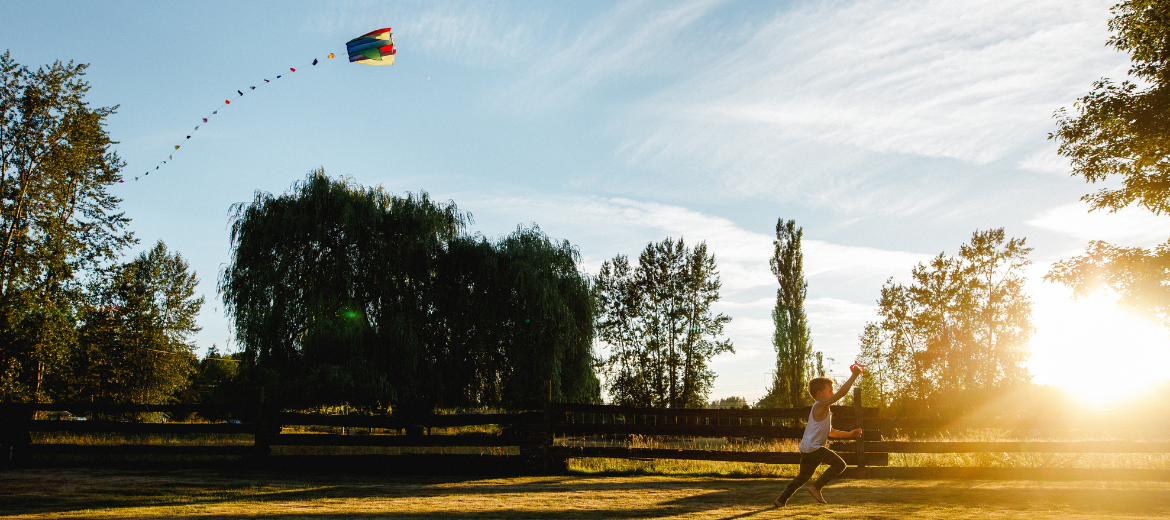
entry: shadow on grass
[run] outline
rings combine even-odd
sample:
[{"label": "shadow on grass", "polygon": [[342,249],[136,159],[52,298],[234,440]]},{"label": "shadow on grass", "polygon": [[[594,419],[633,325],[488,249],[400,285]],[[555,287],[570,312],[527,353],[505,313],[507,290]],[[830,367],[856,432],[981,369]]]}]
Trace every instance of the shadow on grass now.
[{"label": "shadow on grass", "polygon": [[[782,487],[785,479],[635,478],[556,477],[511,479],[415,478],[327,475],[289,476],[267,473],[248,474],[208,472],[135,472],[93,471],[32,471],[0,474],[0,516],[23,514],[74,513],[85,511],[116,516],[127,508],[160,507],[159,517],[185,514],[172,508],[228,505],[229,511],[200,513],[221,518],[322,518],[343,516],[350,518],[413,518],[490,517],[591,519],[598,518],[653,518],[704,513],[727,514],[726,520],[749,518],[774,510],[769,504]],[[1158,515],[1170,512],[1170,487],[1147,487],[1094,482],[1053,484],[974,481],[843,481],[826,488],[825,496],[833,504],[858,510],[909,515],[939,511],[946,508],[1017,513],[1052,510],[1085,513]],[[376,512],[329,510],[319,513],[300,507],[289,513],[269,508],[265,504],[335,502],[357,507],[363,499],[411,502],[427,501],[443,511],[397,511],[393,503]],[[536,499],[533,504],[544,504],[540,510],[516,508],[516,496],[540,497],[558,492],[612,499],[613,507],[584,508],[568,499]],[[805,513],[823,510],[811,503],[811,498],[798,494],[789,509]],[[484,511],[458,511],[459,503],[490,502]],[[247,514],[230,511],[237,506]]]}]

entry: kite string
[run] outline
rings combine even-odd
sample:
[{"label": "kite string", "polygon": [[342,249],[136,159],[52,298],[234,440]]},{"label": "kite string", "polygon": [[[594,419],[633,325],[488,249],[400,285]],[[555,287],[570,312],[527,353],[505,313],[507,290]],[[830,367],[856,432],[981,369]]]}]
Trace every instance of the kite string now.
[{"label": "kite string", "polygon": [[[201,123],[195,126],[191,133],[187,135],[183,142],[191,139],[200,128],[200,127],[209,123],[213,116],[218,115],[218,111],[230,105],[232,101],[236,101],[243,97],[245,93],[243,89],[237,89],[237,96],[233,98],[228,98],[214,110],[201,119]],[[174,145],[174,150],[168,155],[167,159],[161,161],[156,164],[153,170],[147,170],[142,176],[148,176],[150,172],[158,170],[169,161],[173,161],[173,156],[181,149],[181,145]],[[262,77],[263,83],[249,86],[249,91],[254,90],[277,79],[281,79],[285,74],[296,73],[296,67],[289,67],[290,72],[277,75],[271,80]],[[315,57],[309,66],[315,66],[320,62]],[[336,55],[330,52],[326,59],[332,60]],[[138,181],[140,177],[135,176],[134,180]],[[121,178],[118,183],[125,182]]]}]

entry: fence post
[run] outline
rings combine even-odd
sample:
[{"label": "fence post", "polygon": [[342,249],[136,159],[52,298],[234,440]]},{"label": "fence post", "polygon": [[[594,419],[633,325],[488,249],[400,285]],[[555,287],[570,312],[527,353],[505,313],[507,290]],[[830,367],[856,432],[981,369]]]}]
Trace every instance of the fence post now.
[{"label": "fence post", "polygon": [[254,441],[255,455],[261,457],[268,456],[271,452],[269,435],[270,425],[266,423],[265,402],[264,387],[260,386],[258,405],[254,419]]},{"label": "fence post", "polygon": [[28,455],[28,447],[31,443],[31,435],[29,421],[35,417],[36,410],[30,410],[24,406],[10,403],[6,405],[0,404],[0,448],[4,451],[0,455],[0,460],[13,464],[26,459]]},{"label": "fence post", "polygon": [[551,380],[544,380],[544,421],[542,445],[543,463],[543,474],[548,475],[550,464],[550,450],[553,440],[553,433],[551,427],[551,414],[552,384]]},{"label": "fence post", "polygon": [[[862,391],[860,387],[853,388],[853,396],[856,424],[856,428],[864,428],[864,409],[862,405]],[[863,435],[857,438],[855,445],[856,449],[858,471],[859,477],[864,477],[866,464],[865,457],[865,437],[863,430]]]}]

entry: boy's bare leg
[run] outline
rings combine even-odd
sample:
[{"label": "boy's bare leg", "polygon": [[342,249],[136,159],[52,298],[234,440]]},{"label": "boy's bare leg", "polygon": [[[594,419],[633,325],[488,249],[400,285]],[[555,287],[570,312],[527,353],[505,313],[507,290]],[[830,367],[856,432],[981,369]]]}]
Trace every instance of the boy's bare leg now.
[{"label": "boy's bare leg", "polygon": [[827,504],[826,500],[822,496],[819,489],[814,486],[809,486],[808,491],[813,497],[816,501],[822,504]]},{"label": "boy's bare leg", "polygon": [[842,473],[846,466],[845,462],[835,453],[826,449],[823,453],[824,457],[823,461],[829,465],[819,478],[808,488],[809,493],[820,503],[824,504],[827,503],[824,499],[821,493],[821,489],[831,481]]}]

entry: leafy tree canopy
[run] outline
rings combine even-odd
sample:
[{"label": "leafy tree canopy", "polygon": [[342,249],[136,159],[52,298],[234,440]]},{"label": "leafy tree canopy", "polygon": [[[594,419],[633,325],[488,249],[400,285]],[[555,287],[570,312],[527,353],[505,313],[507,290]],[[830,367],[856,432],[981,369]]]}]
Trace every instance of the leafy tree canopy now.
[{"label": "leafy tree canopy", "polygon": [[234,248],[232,262],[221,274],[220,287],[227,309],[234,318],[237,339],[245,348],[242,373],[284,406],[311,406],[342,403],[379,408],[390,406],[424,412],[436,406],[473,406],[540,399],[543,380],[553,380],[555,399],[595,401],[599,387],[592,373],[592,306],[587,279],[577,271],[578,253],[566,242],[554,242],[534,228],[523,228],[498,242],[465,233],[470,219],[452,203],[437,203],[424,193],[395,196],[378,187],[366,188],[345,179],[332,180],[319,169],[281,196],[258,193],[252,203],[238,205],[230,233]]},{"label": "leafy tree canopy", "polygon": [[1108,22],[1113,35],[1106,44],[1131,55],[1130,78],[1118,84],[1106,77],[1093,84],[1093,90],[1075,103],[1073,114],[1062,108],[1056,114],[1058,130],[1049,136],[1060,143],[1059,153],[1072,161],[1072,176],[1080,176],[1091,184],[1117,178],[1118,186],[1103,188],[1082,198],[1095,210],[1102,209],[1113,211],[1135,203],[1161,215],[1170,209],[1170,60],[1170,0],[1130,0],[1113,6],[1114,18]]},{"label": "leafy tree canopy", "polygon": [[1025,279],[1023,270],[1029,263],[1025,239],[1006,238],[1003,228],[974,232],[970,243],[961,246],[959,256],[940,254],[927,264],[920,264],[912,270],[910,284],[887,281],[877,305],[880,321],[869,323],[861,336],[860,362],[867,364],[867,375],[861,382],[863,393],[881,404],[906,406],[953,401],[960,394],[999,388],[1013,388],[1031,381],[1026,368],[1027,345],[1032,333],[1030,297],[1023,291]]},{"label": "leafy tree canopy", "polygon": [[108,275],[95,282],[90,292],[91,302],[79,331],[78,347],[71,357],[71,369],[61,394],[75,401],[85,401],[165,404],[188,387],[195,360],[193,335],[200,330],[196,323],[196,317],[204,302],[203,297],[194,296],[198,280],[181,255],[170,253],[161,240],[150,250],[142,253],[131,262],[114,267]]},{"label": "leafy tree canopy", "polygon": [[76,346],[76,325],[86,276],[97,276],[100,269],[114,261],[121,250],[135,241],[125,229],[129,219],[116,210],[120,200],[106,192],[109,185],[118,182],[123,164],[111,148],[114,143],[105,130],[105,121],[117,107],[91,108],[84,99],[89,87],[84,80],[86,65],[57,62],[34,70],[16,63],[7,51],[0,55],[0,397],[11,400],[45,400],[43,383],[50,378],[63,376],[70,351]]},{"label": "leafy tree canopy", "polygon": [[731,340],[719,338],[731,318],[713,312],[711,307],[719,298],[720,283],[714,255],[709,253],[704,242],[691,250],[681,238],[677,241],[668,238],[662,242],[648,244],[639,257],[637,267],[631,267],[627,257],[620,255],[602,265],[596,285],[599,312],[597,324],[600,339],[608,345],[610,354],[602,366],[608,375],[608,389],[613,400],[624,405],[682,408],[704,407],[715,375],[708,367],[709,360],[722,352],[734,352]]},{"label": "leafy tree canopy", "polygon": [[[1049,136],[1060,143],[1059,153],[1071,160],[1073,176],[1080,176],[1090,183],[1118,181],[1083,197],[1092,210],[1116,210],[1135,204],[1160,215],[1170,210],[1170,0],[1131,0],[1114,5],[1109,26],[1113,34],[1107,44],[1131,55],[1130,78],[1118,84],[1106,78],[1096,82],[1092,91],[1078,101],[1072,114],[1063,109],[1056,113],[1058,130]],[[1058,263],[1044,279],[1070,286],[1078,298],[1106,286],[1116,293],[1125,306],[1158,317],[1170,326],[1170,241],[1153,249],[1119,247],[1095,240],[1083,255]]]},{"label": "leafy tree canopy", "polygon": [[803,254],[801,250],[802,229],[792,220],[778,219],[776,227],[776,236],[773,255],[770,261],[771,270],[778,283],[776,302],[772,314],[774,324],[773,345],[778,355],[772,384],[767,393],[756,405],[762,407],[793,407],[811,404],[812,400],[807,390],[807,381],[813,377],[824,376],[824,353],[813,351],[810,331],[804,307],[807,288],[803,270]]}]

